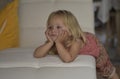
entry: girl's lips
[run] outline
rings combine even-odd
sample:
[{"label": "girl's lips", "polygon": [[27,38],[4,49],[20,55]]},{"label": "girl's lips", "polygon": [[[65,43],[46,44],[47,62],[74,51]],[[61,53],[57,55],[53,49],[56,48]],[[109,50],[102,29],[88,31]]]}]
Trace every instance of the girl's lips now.
[{"label": "girl's lips", "polygon": [[56,37],[56,35],[51,35],[51,37]]},{"label": "girl's lips", "polygon": [[58,36],[56,34],[52,34],[49,36]]}]

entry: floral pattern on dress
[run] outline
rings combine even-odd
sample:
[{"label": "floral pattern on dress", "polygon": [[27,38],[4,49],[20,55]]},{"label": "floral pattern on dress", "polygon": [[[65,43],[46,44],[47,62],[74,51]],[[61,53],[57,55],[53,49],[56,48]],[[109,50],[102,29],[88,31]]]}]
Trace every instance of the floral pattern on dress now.
[{"label": "floral pattern on dress", "polygon": [[106,50],[102,44],[95,35],[91,34],[92,33],[85,32],[87,42],[84,46],[84,47],[80,49],[80,54],[86,54],[94,56],[96,60],[96,65],[97,73],[103,77],[109,78],[114,74],[115,70],[115,68],[112,64],[110,60]]}]

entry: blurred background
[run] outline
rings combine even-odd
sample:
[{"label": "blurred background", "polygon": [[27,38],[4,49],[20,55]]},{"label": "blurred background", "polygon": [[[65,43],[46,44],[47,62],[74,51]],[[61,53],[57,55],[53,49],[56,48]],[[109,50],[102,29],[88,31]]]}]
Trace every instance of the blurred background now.
[{"label": "blurred background", "polygon": [[95,29],[95,33],[96,35],[103,44],[108,52],[109,55],[111,60],[112,60],[113,63],[118,64],[120,63],[120,0],[93,0],[94,4],[94,12],[95,16],[94,14]]}]

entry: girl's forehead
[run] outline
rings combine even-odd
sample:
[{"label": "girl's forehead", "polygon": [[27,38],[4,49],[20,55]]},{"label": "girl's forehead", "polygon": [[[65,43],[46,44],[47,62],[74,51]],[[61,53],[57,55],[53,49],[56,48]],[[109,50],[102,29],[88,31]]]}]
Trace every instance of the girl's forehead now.
[{"label": "girl's forehead", "polygon": [[53,20],[61,20],[62,22],[63,18],[64,17],[59,16],[55,15],[57,16],[54,16],[50,19]]},{"label": "girl's forehead", "polygon": [[50,23],[60,23],[64,24],[65,23],[63,18],[61,17],[56,16],[56,17],[51,18],[49,22]]}]

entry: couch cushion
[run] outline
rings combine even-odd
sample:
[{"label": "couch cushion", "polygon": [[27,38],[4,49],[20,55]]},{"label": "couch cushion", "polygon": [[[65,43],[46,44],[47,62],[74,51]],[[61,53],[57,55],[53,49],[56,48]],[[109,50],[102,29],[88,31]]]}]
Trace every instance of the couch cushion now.
[{"label": "couch cushion", "polygon": [[49,55],[43,58],[38,58],[40,59],[33,58],[33,54],[34,48],[11,48],[13,49],[9,49],[1,51],[0,52],[0,78],[3,79],[65,79],[74,79],[72,78],[81,79],[79,78],[86,79],[96,79],[96,73],[95,60],[92,56],[86,55],[80,55],[76,58],[74,62],[69,63],[65,63],[60,60],[58,56],[54,55]]},{"label": "couch cushion", "polygon": [[16,67],[18,68],[14,67],[16,68],[0,68],[0,79],[75,79],[73,78],[78,79],[96,79],[96,72],[95,68],[85,67],[75,67],[73,68],[67,67],[68,68],[64,67],[43,67],[38,69],[34,68],[30,68],[26,67],[28,68],[24,67],[20,68]]}]

